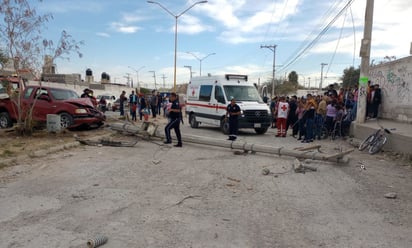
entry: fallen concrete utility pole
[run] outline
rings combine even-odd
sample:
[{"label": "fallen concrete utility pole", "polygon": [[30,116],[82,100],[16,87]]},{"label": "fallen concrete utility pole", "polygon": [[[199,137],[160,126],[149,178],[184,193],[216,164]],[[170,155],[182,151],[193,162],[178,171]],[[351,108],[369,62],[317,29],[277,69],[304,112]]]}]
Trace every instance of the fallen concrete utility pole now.
[{"label": "fallen concrete utility pole", "polygon": [[[284,148],[285,147],[275,147],[250,143],[242,141],[231,141],[211,138],[202,136],[186,135],[182,136],[183,143],[184,142],[214,146],[242,150],[246,152],[255,152],[271,154],[282,156],[289,156],[301,159],[306,159],[319,160],[342,163],[346,163],[350,160],[346,155],[355,150],[352,149],[333,154],[327,154],[316,151],[302,151]],[[163,133],[160,133],[150,128],[152,124],[147,125],[143,124],[143,128],[125,123],[115,123],[110,125],[111,128],[116,131],[125,132],[131,134],[147,136],[148,132],[151,137],[163,138]]]}]

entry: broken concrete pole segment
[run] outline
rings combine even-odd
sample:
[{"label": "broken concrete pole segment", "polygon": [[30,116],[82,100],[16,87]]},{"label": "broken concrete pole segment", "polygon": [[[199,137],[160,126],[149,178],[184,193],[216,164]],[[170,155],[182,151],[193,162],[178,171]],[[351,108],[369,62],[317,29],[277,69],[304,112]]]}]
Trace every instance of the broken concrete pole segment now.
[{"label": "broken concrete pole segment", "polygon": [[[183,142],[214,146],[222,147],[232,149],[254,152],[266,153],[281,156],[289,156],[302,159],[323,160],[332,162],[347,163],[349,159],[345,155],[355,150],[353,149],[329,155],[315,151],[301,151],[279,147],[275,147],[250,143],[243,141],[231,141],[207,137],[190,135],[183,135],[182,138]],[[115,123],[110,126],[114,130],[142,136],[147,135],[154,137],[163,138],[163,133],[156,131],[157,127],[154,123],[150,123],[142,125],[142,128],[126,123]]]},{"label": "broken concrete pole segment", "polygon": [[141,135],[151,136],[155,136],[157,129],[158,126],[156,124],[149,122],[143,122],[141,126],[138,126],[127,123],[116,123],[110,124],[110,126],[113,130],[118,131],[125,132],[130,134]]}]

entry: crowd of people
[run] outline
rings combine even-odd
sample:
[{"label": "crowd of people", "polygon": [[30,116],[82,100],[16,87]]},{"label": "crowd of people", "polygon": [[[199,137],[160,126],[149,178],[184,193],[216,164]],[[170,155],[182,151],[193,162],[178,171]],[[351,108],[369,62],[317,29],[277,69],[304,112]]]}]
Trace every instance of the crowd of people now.
[{"label": "crowd of people", "polygon": [[177,144],[173,145],[176,147],[182,147],[182,142],[180,128],[180,123],[183,123],[182,113],[181,109],[181,105],[178,100],[178,95],[175,93],[171,93],[169,97],[163,97],[160,93],[153,90],[151,95],[146,100],[146,96],[143,94],[137,94],[133,90],[129,96],[130,97],[126,97],[126,92],[123,90],[119,98],[120,98],[120,116],[125,116],[124,107],[126,102],[129,104],[130,114],[132,121],[137,121],[137,114],[139,114],[139,119],[147,121],[150,113],[154,119],[159,115],[160,116],[163,109],[163,117],[168,118],[168,122],[165,128],[165,135],[166,139],[165,144],[172,144],[171,130],[173,129],[175,132],[177,140]]},{"label": "crowd of people", "polygon": [[[270,105],[272,116],[272,121],[271,128],[276,128],[277,132],[276,137],[286,137],[289,129],[292,130],[291,136],[304,143],[308,143],[312,142],[316,139],[321,140],[324,135],[325,129],[327,135],[336,134],[343,137],[348,135],[351,123],[356,117],[358,94],[358,88],[350,89],[340,89],[337,92],[331,84],[323,95],[316,95],[308,94],[302,97],[292,96],[281,96],[272,98]],[[129,103],[130,115],[133,121],[137,121],[137,113],[140,120],[147,120],[147,116],[151,113],[153,118],[160,114],[163,108],[163,116],[168,118],[169,121],[165,128],[166,144],[172,143],[172,139],[170,133],[171,129],[175,130],[176,135],[178,142],[175,146],[182,147],[182,142],[179,124],[183,122],[181,106],[175,93],[170,93],[170,99],[163,96],[154,90],[147,100],[144,94],[137,94],[133,90],[128,98],[125,91],[121,92],[119,109],[121,117],[125,115],[124,109],[125,103]],[[379,106],[382,100],[382,96],[379,85],[369,82],[367,90],[367,105],[366,118],[377,118]],[[232,98],[230,103],[227,107],[227,111],[226,115],[230,131],[228,140],[236,141],[238,130],[237,122],[241,112],[239,107],[236,103],[236,99]],[[89,97],[97,105],[96,101],[91,90],[86,89],[81,97]]]},{"label": "crowd of people", "polygon": [[131,115],[133,121],[137,121],[137,117],[138,115],[140,120],[143,120],[144,116],[152,115],[152,118],[156,118],[157,116],[162,114],[163,109],[163,116],[167,118],[171,104],[168,97],[163,97],[159,92],[153,91],[151,95],[147,97],[145,94],[134,93],[136,92],[131,90],[131,93],[127,98],[125,90],[124,92],[123,90],[119,98],[120,100],[120,104],[119,108],[120,112],[120,116],[124,116],[125,114],[124,108],[127,102],[128,103],[130,112],[130,117]]},{"label": "crowd of people", "polygon": [[[277,128],[277,133],[276,137],[286,137],[288,129],[292,130],[291,135],[299,140],[303,143],[308,143],[312,142],[316,139],[320,140],[324,135],[325,129],[327,135],[336,132],[341,136],[345,136],[349,134],[349,128],[351,123],[356,117],[356,113],[358,92],[357,88],[346,90],[342,88],[336,91],[331,84],[323,95],[316,95],[308,94],[299,98],[296,96],[287,97],[283,96],[273,98],[270,106],[273,117],[271,128]],[[367,116],[371,118],[376,118],[378,111],[378,107],[380,103],[380,91],[378,85],[372,85],[368,93],[368,107]]]}]

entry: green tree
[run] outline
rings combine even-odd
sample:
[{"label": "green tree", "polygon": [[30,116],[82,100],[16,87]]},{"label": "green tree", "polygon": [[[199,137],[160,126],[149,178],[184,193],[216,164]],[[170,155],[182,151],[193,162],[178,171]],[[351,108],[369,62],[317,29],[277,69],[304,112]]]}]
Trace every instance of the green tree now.
[{"label": "green tree", "polygon": [[282,84],[276,85],[275,88],[276,95],[280,96],[285,95],[283,96],[291,95],[296,93],[296,86],[295,84],[291,82],[286,82],[286,81]]},{"label": "green tree", "polygon": [[288,78],[288,82],[293,85],[296,90],[298,87],[298,73],[297,75],[296,71],[293,71],[289,73]]},{"label": "green tree", "polygon": [[359,82],[360,72],[360,68],[356,69],[354,67],[350,67],[345,69],[344,68],[343,75],[341,78],[342,82],[342,87],[344,88],[348,88],[357,86]]}]

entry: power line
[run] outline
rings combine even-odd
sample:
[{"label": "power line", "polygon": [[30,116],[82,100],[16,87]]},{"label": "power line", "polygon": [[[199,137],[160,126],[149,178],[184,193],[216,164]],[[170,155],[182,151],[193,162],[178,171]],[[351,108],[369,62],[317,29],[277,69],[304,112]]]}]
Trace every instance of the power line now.
[{"label": "power line", "polygon": [[292,59],[286,63],[283,64],[285,64],[280,70],[280,71],[284,71],[290,66],[295,63],[298,59],[309,51],[319,40],[329,29],[334,22],[341,16],[348,7],[352,4],[354,0],[349,0],[342,10],[340,10],[338,14],[327,24],[317,36],[314,40],[313,40],[302,50]]},{"label": "power line", "polygon": [[343,31],[345,24],[348,10],[347,12],[346,10],[345,16],[343,20],[339,36],[339,38],[336,44],[334,52],[331,58],[326,71],[325,76],[327,76],[331,66],[332,66],[334,59],[336,55],[337,51],[338,48],[342,37]]},{"label": "power line", "polygon": [[316,31],[319,30],[326,21],[326,20],[335,8],[337,8],[337,6],[340,1],[341,0],[336,0],[329,8],[320,19],[319,23],[316,28],[315,27],[312,31],[305,39],[300,45],[286,60],[286,61],[290,61],[291,60],[299,54],[299,52],[303,50],[306,43],[310,42],[310,41],[315,34]]},{"label": "power line", "polygon": [[353,32],[354,42],[353,58],[352,61],[352,66],[353,68],[355,63],[356,49],[356,32],[354,20],[353,15],[352,9],[350,6],[350,11],[352,23]]}]

